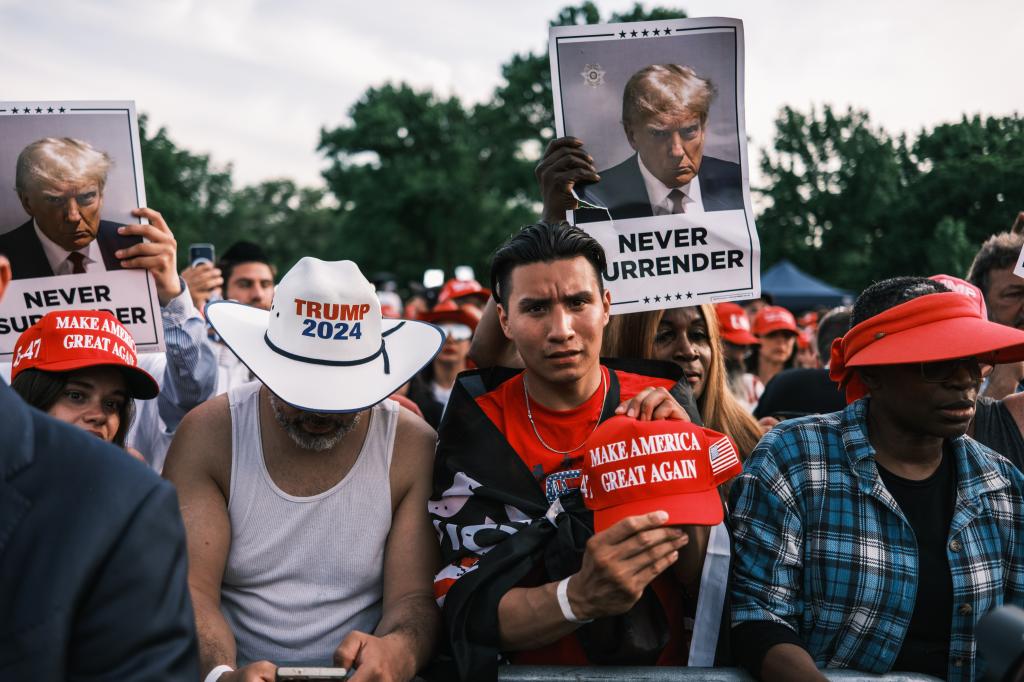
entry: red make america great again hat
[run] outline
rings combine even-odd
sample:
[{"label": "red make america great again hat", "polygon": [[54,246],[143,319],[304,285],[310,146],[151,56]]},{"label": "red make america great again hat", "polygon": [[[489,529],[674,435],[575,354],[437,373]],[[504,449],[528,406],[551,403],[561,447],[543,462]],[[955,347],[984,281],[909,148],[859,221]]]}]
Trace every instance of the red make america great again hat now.
[{"label": "red make america great again hat", "polygon": [[669,514],[667,525],[685,524],[716,525],[723,520],[724,511],[717,487],[740,473],[742,468],[735,445],[728,436],[682,420],[639,421],[632,417],[618,416],[606,421],[593,433],[584,446],[581,490],[586,506],[594,512],[594,530],[600,532],[626,517],[662,510]]}]

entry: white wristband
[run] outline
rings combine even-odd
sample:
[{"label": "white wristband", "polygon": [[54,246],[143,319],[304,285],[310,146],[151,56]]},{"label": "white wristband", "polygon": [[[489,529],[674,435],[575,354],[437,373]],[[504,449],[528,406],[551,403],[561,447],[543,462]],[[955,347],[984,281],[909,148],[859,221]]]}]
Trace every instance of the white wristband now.
[{"label": "white wristband", "polygon": [[570,576],[560,581],[556,589],[556,594],[558,603],[563,616],[566,621],[579,624],[583,624],[592,622],[592,620],[586,620],[578,618],[573,611],[567,594],[568,584],[572,576]]},{"label": "white wristband", "polygon": [[210,671],[203,681],[206,682],[216,682],[226,672],[234,671],[234,668],[227,665],[218,665]]}]

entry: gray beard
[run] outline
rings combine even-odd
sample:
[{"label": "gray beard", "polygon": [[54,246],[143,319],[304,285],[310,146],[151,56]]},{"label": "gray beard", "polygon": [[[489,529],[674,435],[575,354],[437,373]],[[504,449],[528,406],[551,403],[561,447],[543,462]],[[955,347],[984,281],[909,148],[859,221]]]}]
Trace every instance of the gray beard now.
[{"label": "gray beard", "polygon": [[323,434],[310,434],[301,428],[301,424],[305,421],[315,418],[314,413],[305,413],[297,417],[291,418],[285,415],[277,398],[273,393],[268,391],[271,406],[276,420],[294,443],[302,449],[321,452],[332,449],[342,441],[344,437],[354,429],[360,421],[361,413],[357,413],[353,419],[347,423],[340,424],[335,431]]}]

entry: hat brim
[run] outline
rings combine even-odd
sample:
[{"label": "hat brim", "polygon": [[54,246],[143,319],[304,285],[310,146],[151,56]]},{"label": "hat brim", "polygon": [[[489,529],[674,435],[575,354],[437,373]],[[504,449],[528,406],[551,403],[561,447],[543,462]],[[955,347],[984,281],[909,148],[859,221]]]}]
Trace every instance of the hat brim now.
[{"label": "hat brim", "polygon": [[1024,360],[1024,331],[975,317],[957,317],[938,321],[886,335],[872,343],[846,361],[846,367],[900,364],[939,361],[974,356],[994,364]]},{"label": "hat brim", "polygon": [[741,329],[736,331],[724,332],[721,335],[724,340],[735,345],[756,345],[760,344],[760,340],[750,332]]},{"label": "hat brim", "polygon": [[757,330],[756,334],[762,337],[775,332],[784,331],[792,334],[795,336],[799,336],[799,329],[784,323],[768,324],[763,328]]},{"label": "hat brim", "polygon": [[159,393],[159,384],[150,374],[141,368],[113,362],[98,362],[86,359],[77,358],[35,365],[30,368],[48,372],[68,372],[95,367],[110,367],[121,371],[124,377],[126,386],[132,398],[147,400],[157,397]]},{"label": "hat brim", "polygon": [[724,510],[721,498],[716,487],[705,491],[647,498],[603,509],[594,511],[594,532],[601,532],[627,517],[645,514],[660,510],[669,513],[669,518],[664,525],[693,525],[716,526],[724,520]]},{"label": "hat brim", "polygon": [[446,322],[462,324],[469,326],[471,330],[475,330],[480,320],[472,316],[460,307],[458,310],[436,311],[432,311],[423,313],[418,316],[419,320],[436,324]]},{"label": "hat brim", "polygon": [[382,319],[389,372],[385,372],[385,358],[381,355],[361,365],[335,366],[292,359],[278,353],[266,343],[265,336],[269,321],[269,311],[229,301],[211,302],[206,309],[207,318],[224,342],[247,368],[272,392],[287,403],[302,410],[329,413],[357,412],[379,403],[407,382],[437,355],[445,340],[445,333],[435,325],[419,321]]},{"label": "hat brim", "polygon": [[466,292],[455,296],[451,296],[449,300],[458,300],[464,298],[474,297],[478,296],[487,299],[491,298],[492,293],[490,289],[482,288],[476,291]]}]

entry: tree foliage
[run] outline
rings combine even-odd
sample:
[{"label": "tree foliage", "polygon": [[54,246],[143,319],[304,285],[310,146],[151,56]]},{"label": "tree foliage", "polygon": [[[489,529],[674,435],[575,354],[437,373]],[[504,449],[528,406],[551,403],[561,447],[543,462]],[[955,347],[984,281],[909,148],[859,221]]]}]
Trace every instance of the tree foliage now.
[{"label": "tree foliage", "polygon": [[[347,218],[342,237],[349,254],[368,270],[390,270],[409,278],[418,277],[425,267],[440,267],[450,274],[456,264],[472,264],[478,273],[486,272],[490,253],[515,229],[538,218],[539,206],[533,167],[555,130],[548,53],[530,53],[514,55],[502,69],[503,80],[489,100],[470,108],[454,97],[442,98],[429,91],[417,92],[403,84],[371,88],[350,111],[347,123],[321,131],[320,149],[331,163],[324,176]],[[599,23],[602,19],[594,3],[586,2],[560,10],[552,25]],[[638,3],[628,13],[610,15],[609,21],[659,20],[686,16],[682,12],[665,9],[646,11]]]},{"label": "tree foliage", "polygon": [[[230,167],[216,168],[206,156],[177,147],[163,127],[151,133],[141,117],[142,153],[149,204],[162,211],[178,237],[182,262],[190,242],[212,241],[220,252],[241,237],[262,243],[282,270],[304,255],[355,259],[367,273],[389,270],[403,278],[418,279],[426,267],[443,267],[450,275],[456,265],[471,264],[483,277],[491,251],[520,225],[536,220],[540,204],[532,168],[555,132],[548,54],[543,51],[515,54],[501,67],[502,80],[489,99],[469,107],[457,98],[396,83],[369,88],[342,118],[321,130],[319,149],[328,162],[324,189],[299,187],[281,178],[235,189]],[[873,280],[900,274],[963,274],[978,245],[991,233],[1007,228],[1024,203],[1024,120],[1018,116],[966,118],[909,136],[893,135],[871,121],[868,112],[823,106],[802,112],[785,106],[778,115],[772,145],[761,153],[762,185],[757,218],[765,267],[786,256],[808,272],[839,286],[858,291]],[[560,9],[551,25],[672,19],[686,16],[680,10],[636,6],[604,18],[591,1]]]},{"label": "tree foliage", "polygon": [[901,274],[931,275],[940,272],[963,276],[979,244],[992,233],[1007,229],[1024,201],[1024,142],[1021,117],[966,119],[919,133],[915,139],[893,135],[871,124],[868,113],[850,109],[840,113],[828,106],[805,113],[786,107],[778,115],[773,149],[762,151],[761,167],[767,183],[763,190],[766,206],[758,219],[764,262],[770,264],[783,257],[828,282],[857,291],[873,281]]}]

